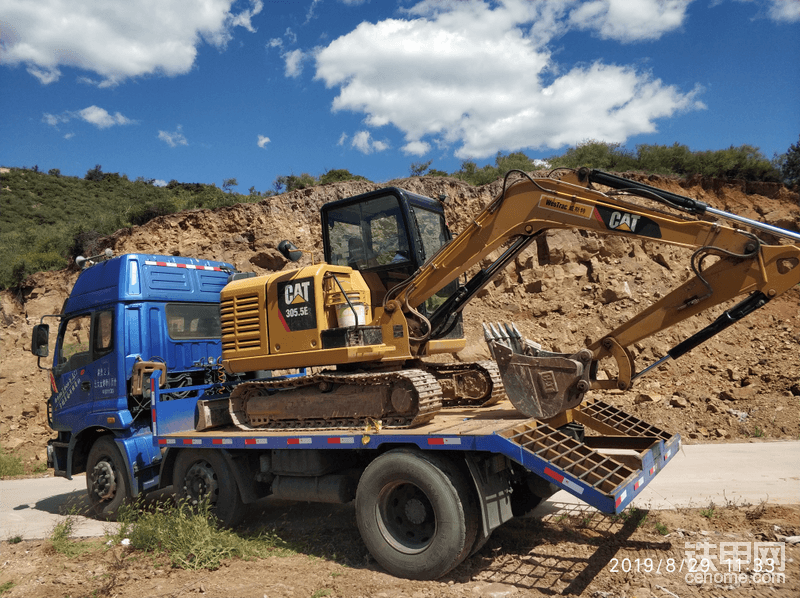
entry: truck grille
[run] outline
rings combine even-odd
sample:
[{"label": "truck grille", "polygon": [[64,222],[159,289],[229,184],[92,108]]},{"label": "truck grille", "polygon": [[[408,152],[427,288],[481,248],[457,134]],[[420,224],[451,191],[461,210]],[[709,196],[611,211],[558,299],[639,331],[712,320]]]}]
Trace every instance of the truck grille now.
[{"label": "truck grille", "polygon": [[220,307],[222,335],[222,346],[223,352],[237,351],[251,349],[260,349],[262,335],[260,321],[259,297],[255,294],[236,296],[222,301]]}]

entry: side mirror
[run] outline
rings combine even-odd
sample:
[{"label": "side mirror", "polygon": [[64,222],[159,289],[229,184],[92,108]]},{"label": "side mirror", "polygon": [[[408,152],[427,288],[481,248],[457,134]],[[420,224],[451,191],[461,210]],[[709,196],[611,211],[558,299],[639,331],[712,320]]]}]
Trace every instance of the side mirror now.
[{"label": "side mirror", "polygon": [[302,256],[302,251],[297,248],[294,244],[287,240],[284,240],[279,243],[278,248],[279,252],[287,259],[293,262],[296,262],[300,260]]},{"label": "side mirror", "polygon": [[32,337],[31,352],[38,357],[47,357],[49,354],[49,325],[45,324],[38,324],[33,327]]}]

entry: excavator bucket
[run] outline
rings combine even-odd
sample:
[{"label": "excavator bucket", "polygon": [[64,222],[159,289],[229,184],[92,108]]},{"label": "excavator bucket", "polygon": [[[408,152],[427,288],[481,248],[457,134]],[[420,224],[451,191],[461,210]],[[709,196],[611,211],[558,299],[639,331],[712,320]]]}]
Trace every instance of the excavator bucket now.
[{"label": "excavator bucket", "polygon": [[572,355],[543,351],[538,344],[523,338],[515,324],[483,324],[484,336],[491,353],[497,364],[508,398],[517,410],[529,417],[548,419],[580,404],[591,383],[589,378],[592,353],[586,348]]}]

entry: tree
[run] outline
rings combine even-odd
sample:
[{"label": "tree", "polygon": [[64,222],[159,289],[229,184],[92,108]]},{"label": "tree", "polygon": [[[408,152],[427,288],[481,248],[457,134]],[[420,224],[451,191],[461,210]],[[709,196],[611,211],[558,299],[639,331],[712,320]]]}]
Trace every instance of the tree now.
[{"label": "tree", "polygon": [[232,188],[238,186],[238,182],[236,178],[229,178],[227,179],[223,179],[222,190],[227,193],[232,193]]},{"label": "tree", "polygon": [[410,165],[409,170],[410,176],[415,177],[420,177],[424,176],[432,164],[432,160],[425,162],[415,162]]},{"label": "tree", "polygon": [[104,179],[104,175],[102,171],[102,167],[99,163],[92,169],[88,170],[84,178],[86,180],[95,182],[99,182]]},{"label": "tree", "polygon": [[345,169],[333,169],[331,170],[327,170],[324,174],[319,177],[319,184],[325,184],[344,181],[357,180],[368,180],[364,177],[359,175],[354,175]]},{"label": "tree", "polygon": [[800,185],[800,138],[797,143],[790,145],[785,155],[781,156],[781,175],[785,183],[790,186],[795,186]]},{"label": "tree", "polygon": [[307,173],[303,173],[299,176],[293,175],[286,175],[277,177],[273,184],[276,193],[288,192],[313,186],[317,184],[317,181],[314,177]]}]

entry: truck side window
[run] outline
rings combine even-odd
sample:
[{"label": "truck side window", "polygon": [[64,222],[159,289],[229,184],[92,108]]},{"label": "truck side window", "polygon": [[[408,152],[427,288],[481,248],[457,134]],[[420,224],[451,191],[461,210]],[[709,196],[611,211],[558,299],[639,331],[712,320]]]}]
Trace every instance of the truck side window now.
[{"label": "truck side window", "polygon": [[86,365],[91,362],[90,344],[91,314],[86,314],[72,318],[65,323],[62,334],[59,339],[57,367],[60,372],[66,372]]},{"label": "truck side window", "polygon": [[94,335],[94,360],[109,353],[113,350],[113,312],[109,310],[96,313],[95,315],[93,337]]},{"label": "truck side window", "polygon": [[208,304],[171,303],[166,305],[166,315],[169,335],[172,340],[203,339],[217,339],[221,337],[221,330],[219,310],[218,305]]}]

